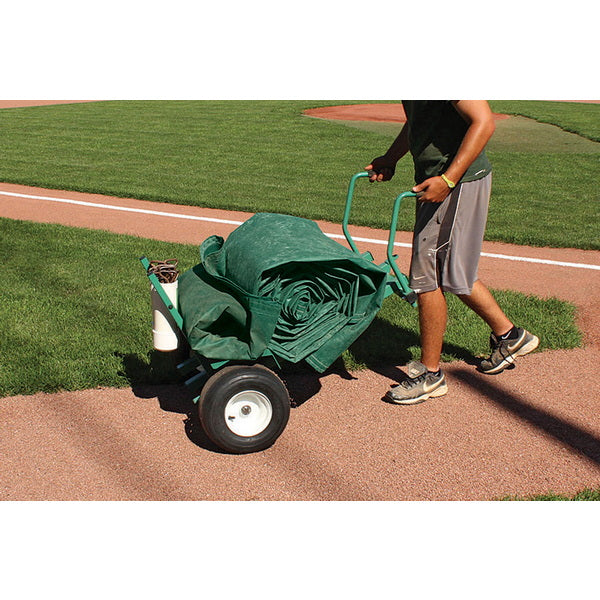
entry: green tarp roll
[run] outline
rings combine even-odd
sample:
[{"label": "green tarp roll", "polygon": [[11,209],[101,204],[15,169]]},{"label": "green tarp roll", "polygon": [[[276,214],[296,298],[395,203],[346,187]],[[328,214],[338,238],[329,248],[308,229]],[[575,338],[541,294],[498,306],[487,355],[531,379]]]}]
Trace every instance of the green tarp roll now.
[{"label": "green tarp roll", "polygon": [[285,215],[258,213],[232,232],[226,240],[218,236],[208,237],[200,247],[200,264],[180,275],[178,290],[179,309],[183,317],[183,329],[193,350],[207,358],[221,360],[256,360],[268,349],[275,355],[292,362],[305,360],[320,373],[335,361],[370,324],[383,302],[388,269],[378,266],[324,235],[314,221]]}]

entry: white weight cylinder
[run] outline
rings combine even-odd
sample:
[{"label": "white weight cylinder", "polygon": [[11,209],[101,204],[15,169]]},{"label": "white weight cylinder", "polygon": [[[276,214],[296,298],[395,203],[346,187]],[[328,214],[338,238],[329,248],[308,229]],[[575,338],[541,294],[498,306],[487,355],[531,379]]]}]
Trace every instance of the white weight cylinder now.
[{"label": "white weight cylinder", "polygon": [[[171,314],[164,304],[155,288],[151,284],[151,298],[153,318],[153,343],[154,349],[161,351],[169,351],[176,350],[178,346],[177,326]],[[178,308],[177,299],[177,295],[178,281],[171,283],[161,283],[162,287],[176,309]]]}]

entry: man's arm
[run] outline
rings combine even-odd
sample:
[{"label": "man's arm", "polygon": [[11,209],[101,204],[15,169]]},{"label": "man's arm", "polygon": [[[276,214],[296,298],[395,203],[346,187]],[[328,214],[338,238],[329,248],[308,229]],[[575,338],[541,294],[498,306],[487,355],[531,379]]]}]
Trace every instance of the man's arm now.
[{"label": "man's arm", "polygon": [[[483,100],[461,100],[451,102],[457,111],[469,125],[466,133],[455,157],[444,173],[449,180],[455,183],[459,181],[490,139],[495,129],[495,125],[492,112],[487,101]],[[413,188],[414,192],[421,193],[420,200],[427,202],[443,202],[450,190],[446,182],[440,177],[431,177]]]},{"label": "man's arm", "polygon": [[372,163],[365,167],[365,170],[374,172],[369,178],[371,182],[376,181],[386,181],[391,179],[395,172],[396,163],[409,151],[408,136],[408,132],[409,128],[406,122],[402,129],[390,147],[384,155],[373,160]]}]

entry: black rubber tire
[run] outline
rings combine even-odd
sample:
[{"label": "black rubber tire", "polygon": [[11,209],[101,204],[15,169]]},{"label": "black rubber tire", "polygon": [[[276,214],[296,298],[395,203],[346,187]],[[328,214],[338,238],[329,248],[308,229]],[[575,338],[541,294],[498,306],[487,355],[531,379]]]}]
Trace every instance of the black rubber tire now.
[{"label": "black rubber tire", "polygon": [[[262,365],[232,365],[223,368],[209,378],[202,391],[199,400],[199,416],[207,436],[220,448],[230,453],[241,454],[256,452],[270,447],[282,433],[288,422],[290,411],[290,401],[287,389],[277,375]],[[258,434],[246,437],[237,434],[229,428],[225,414],[226,405],[237,394],[246,391],[255,391],[266,397],[271,405],[272,415],[268,425]]]}]

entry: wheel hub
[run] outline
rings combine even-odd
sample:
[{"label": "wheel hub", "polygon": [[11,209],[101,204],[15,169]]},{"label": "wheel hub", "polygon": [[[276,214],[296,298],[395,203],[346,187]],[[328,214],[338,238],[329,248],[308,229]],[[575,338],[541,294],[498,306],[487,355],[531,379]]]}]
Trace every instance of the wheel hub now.
[{"label": "wheel hub", "polygon": [[242,437],[249,437],[257,435],[266,429],[271,421],[273,412],[271,403],[268,397],[260,392],[253,390],[245,390],[234,395],[226,404],[224,414],[227,427],[235,434]]}]

